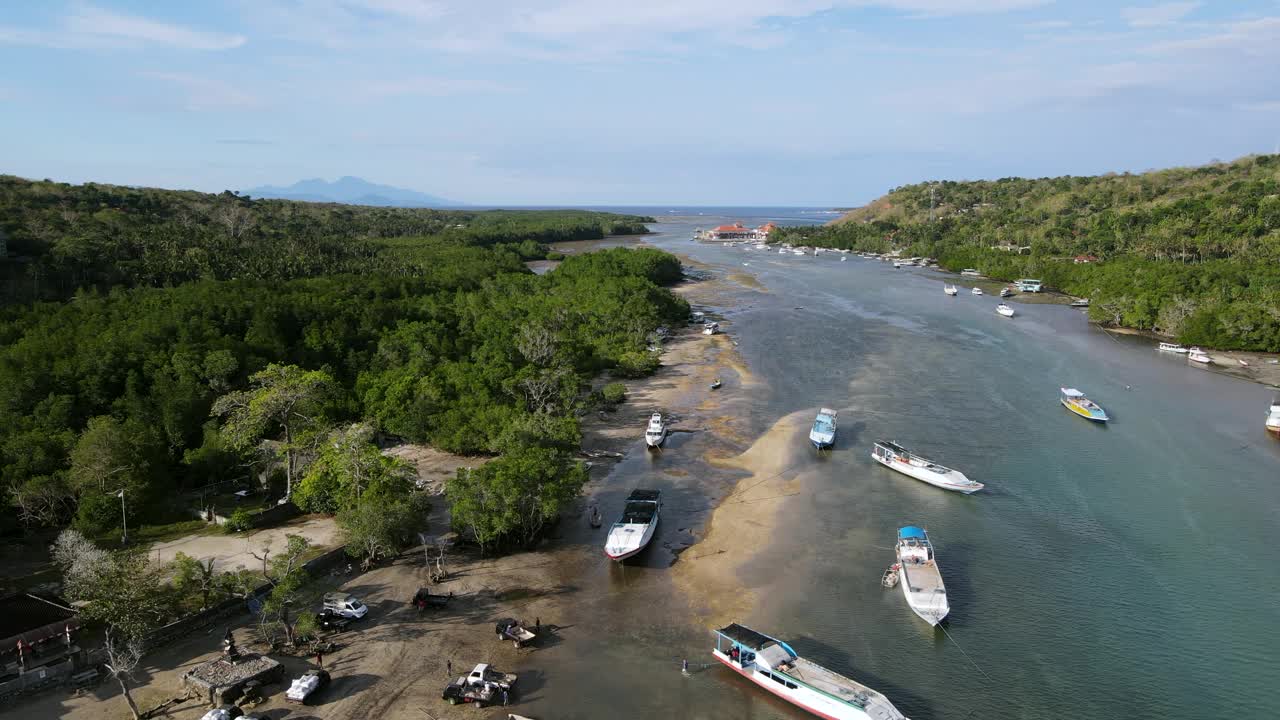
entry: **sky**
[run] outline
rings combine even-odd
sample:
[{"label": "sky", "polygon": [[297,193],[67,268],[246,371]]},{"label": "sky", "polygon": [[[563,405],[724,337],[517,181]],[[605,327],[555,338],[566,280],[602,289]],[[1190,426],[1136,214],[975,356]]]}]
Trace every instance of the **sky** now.
[{"label": "sky", "polygon": [[1078,0],[225,0],[198,3],[48,0],[0,3],[0,172],[27,177],[220,191],[349,174],[474,204],[856,206],[902,184],[931,180],[1090,174],[1196,164],[1280,149],[1280,0],[1137,3]]}]

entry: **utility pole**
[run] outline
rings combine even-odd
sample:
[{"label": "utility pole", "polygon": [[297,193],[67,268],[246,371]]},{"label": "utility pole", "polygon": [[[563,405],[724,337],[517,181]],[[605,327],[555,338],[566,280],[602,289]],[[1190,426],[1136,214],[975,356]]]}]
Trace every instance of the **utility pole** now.
[{"label": "utility pole", "polygon": [[127,545],[128,540],[127,531],[127,521],[125,501],[125,491],[122,487],[118,495],[121,500],[122,518],[122,545]]},{"label": "utility pole", "polygon": [[935,196],[936,184],[930,184],[930,222],[931,224],[934,220]]}]

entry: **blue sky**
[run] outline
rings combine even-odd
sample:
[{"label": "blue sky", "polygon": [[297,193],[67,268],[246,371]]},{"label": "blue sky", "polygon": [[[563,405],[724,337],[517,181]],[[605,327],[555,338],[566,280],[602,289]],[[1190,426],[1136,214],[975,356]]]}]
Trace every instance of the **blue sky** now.
[{"label": "blue sky", "polygon": [[1280,143],[1280,0],[1142,3],[1047,0],[234,0],[200,3],[54,0],[4,4],[0,17],[0,172],[75,182],[96,181],[217,191],[350,174],[472,203],[856,205],[901,184],[924,180],[1133,171],[1275,151]]}]

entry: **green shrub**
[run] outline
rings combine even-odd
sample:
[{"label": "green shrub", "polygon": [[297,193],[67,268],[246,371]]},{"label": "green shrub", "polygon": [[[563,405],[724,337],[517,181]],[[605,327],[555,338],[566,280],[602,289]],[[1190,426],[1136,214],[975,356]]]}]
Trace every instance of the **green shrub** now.
[{"label": "green shrub", "polygon": [[613,382],[605,385],[602,389],[603,400],[608,403],[616,405],[625,401],[626,397],[626,386],[620,382]]},{"label": "green shrub", "polygon": [[224,532],[230,534],[250,530],[253,526],[253,519],[251,514],[244,508],[237,508],[228,518],[226,522],[223,526]]},{"label": "green shrub", "polygon": [[550,261],[562,261],[565,259],[565,255],[562,253],[553,251],[546,254],[546,259]]},{"label": "green shrub", "polygon": [[623,377],[635,378],[644,377],[653,373],[660,366],[656,354],[644,352],[625,352],[618,358],[617,373]]}]

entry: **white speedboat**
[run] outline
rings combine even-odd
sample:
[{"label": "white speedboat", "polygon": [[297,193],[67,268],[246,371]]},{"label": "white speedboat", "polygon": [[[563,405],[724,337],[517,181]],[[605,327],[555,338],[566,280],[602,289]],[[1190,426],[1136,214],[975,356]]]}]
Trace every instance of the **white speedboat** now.
[{"label": "white speedboat", "polygon": [[716,645],[712,652],[714,658],[742,676],[778,697],[816,716],[830,720],[906,720],[905,716],[881,693],[861,683],[837,673],[801,657],[786,643],[735,623],[716,631]]},{"label": "white speedboat", "polygon": [[971,290],[971,294],[979,296],[984,294],[981,288],[975,287]]},{"label": "white speedboat", "polygon": [[914,526],[906,526],[899,529],[896,550],[899,566],[899,579],[905,598],[913,611],[932,626],[938,625],[950,611],[944,585],[932,546],[924,529]]},{"label": "white speedboat", "polygon": [[891,441],[877,441],[874,445],[872,455],[874,459],[887,467],[934,486],[944,489],[967,494],[983,489],[984,484],[969,479],[961,472],[939,465],[919,456],[913,454],[901,446]]},{"label": "white speedboat", "polygon": [[1158,350],[1162,352],[1167,352],[1181,354],[1188,354],[1188,349],[1180,344],[1164,342],[1158,344]]},{"label": "white speedboat", "polygon": [[708,322],[704,324],[702,334],[709,336],[717,334],[719,331],[719,326],[717,322]]},{"label": "white speedboat", "polygon": [[1280,439],[1280,395],[1272,399],[1265,425],[1266,430]]},{"label": "white speedboat", "polygon": [[996,311],[1003,316],[1008,317],[1014,317],[1015,311],[1012,307],[1004,303],[1001,303],[997,306]]},{"label": "white speedboat", "polygon": [[660,413],[655,412],[651,416],[645,434],[645,441],[650,448],[656,448],[661,446],[665,440],[666,432],[664,421]]},{"label": "white speedboat", "polygon": [[814,447],[820,450],[832,447],[834,443],[837,427],[837,410],[823,407],[819,412],[809,434],[809,438]]},{"label": "white speedboat", "polygon": [[841,262],[844,262],[848,260],[847,256],[842,256],[840,259]]},{"label": "white speedboat", "polygon": [[1191,347],[1188,352],[1188,359],[1191,361],[1204,364],[1209,364],[1213,362],[1212,358],[1206,353],[1198,347]]},{"label": "white speedboat", "polygon": [[1003,298],[1011,297],[1013,293],[1010,288],[1006,287],[1001,289],[999,296]]},{"label": "white speedboat", "polygon": [[944,293],[949,296],[955,296],[958,294],[958,290],[955,286],[951,285],[944,285]]},{"label": "white speedboat", "polygon": [[652,539],[659,521],[660,499],[660,491],[655,490],[635,489],[628,498],[622,516],[611,528],[608,534],[604,552],[611,560],[620,561],[638,554]]},{"label": "white speedboat", "polygon": [[961,270],[961,276],[977,277],[981,277],[981,274],[978,270],[970,268]]}]

